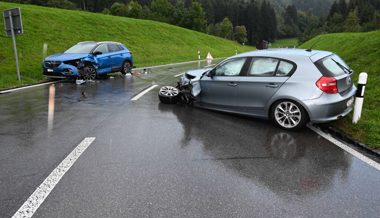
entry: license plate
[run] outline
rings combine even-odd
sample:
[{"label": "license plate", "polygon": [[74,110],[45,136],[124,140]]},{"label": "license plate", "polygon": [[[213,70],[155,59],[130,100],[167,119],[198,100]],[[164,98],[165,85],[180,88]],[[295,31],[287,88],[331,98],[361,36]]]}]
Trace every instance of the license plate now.
[{"label": "license plate", "polygon": [[347,101],[347,107],[351,107],[354,103],[354,98],[353,97],[351,98]]},{"label": "license plate", "polygon": [[47,72],[53,72],[53,69],[47,69]]}]

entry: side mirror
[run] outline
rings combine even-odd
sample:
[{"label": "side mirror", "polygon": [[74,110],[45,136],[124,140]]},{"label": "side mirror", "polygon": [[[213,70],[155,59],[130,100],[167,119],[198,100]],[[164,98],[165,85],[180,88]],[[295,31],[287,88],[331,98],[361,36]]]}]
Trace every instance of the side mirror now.
[{"label": "side mirror", "polygon": [[102,54],[102,52],[98,51],[96,51],[92,53],[94,56],[97,56]]},{"label": "side mirror", "polygon": [[212,70],[207,73],[207,75],[208,77],[213,78],[215,75],[215,69]]}]

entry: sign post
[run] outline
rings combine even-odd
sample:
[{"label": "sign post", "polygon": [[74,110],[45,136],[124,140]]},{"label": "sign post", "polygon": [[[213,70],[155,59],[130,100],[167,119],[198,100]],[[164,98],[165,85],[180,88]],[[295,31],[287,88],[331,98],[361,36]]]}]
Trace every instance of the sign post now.
[{"label": "sign post", "polygon": [[13,47],[14,52],[15,56],[16,65],[17,77],[18,80],[21,80],[19,65],[18,53],[17,49],[16,40],[16,35],[19,35],[23,33],[22,21],[21,16],[21,12],[20,8],[13,8],[15,9],[10,9],[6,10],[3,12],[4,18],[4,24],[6,35],[12,37]]}]

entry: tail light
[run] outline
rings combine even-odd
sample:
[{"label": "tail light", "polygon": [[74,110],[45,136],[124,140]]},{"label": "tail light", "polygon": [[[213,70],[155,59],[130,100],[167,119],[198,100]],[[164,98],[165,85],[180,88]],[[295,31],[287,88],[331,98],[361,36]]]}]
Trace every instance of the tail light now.
[{"label": "tail light", "polygon": [[322,76],[316,83],[317,87],[324,92],[329,94],[333,94],[338,93],[337,80],[333,77],[328,77]]}]

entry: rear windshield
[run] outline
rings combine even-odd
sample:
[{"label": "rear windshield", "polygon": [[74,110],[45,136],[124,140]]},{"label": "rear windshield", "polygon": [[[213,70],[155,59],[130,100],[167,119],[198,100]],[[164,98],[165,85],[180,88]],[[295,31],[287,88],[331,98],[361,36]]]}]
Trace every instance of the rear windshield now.
[{"label": "rear windshield", "polygon": [[326,76],[334,77],[343,75],[347,73],[349,73],[350,69],[348,66],[339,56],[335,55],[331,55],[316,62],[316,65],[323,75]]}]

